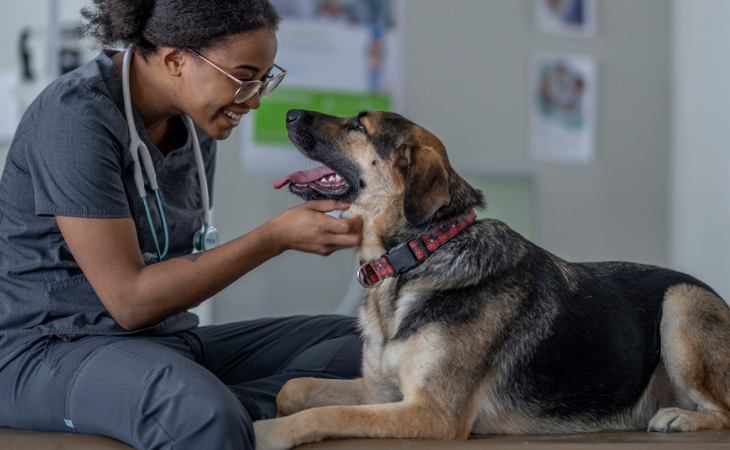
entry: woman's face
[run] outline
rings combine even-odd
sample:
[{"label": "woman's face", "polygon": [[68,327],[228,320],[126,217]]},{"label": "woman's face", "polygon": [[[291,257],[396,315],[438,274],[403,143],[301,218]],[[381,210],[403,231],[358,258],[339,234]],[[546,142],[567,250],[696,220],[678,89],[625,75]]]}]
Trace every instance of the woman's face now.
[{"label": "woman's face", "polygon": [[[258,91],[249,99],[238,104],[233,101],[234,95],[239,88],[239,84],[191,52],[186,52],[190,62],[183,76],[183,94],[185,98],[184,112],[192,118],[196,125],[215,139],[226,139],[240,122],[243,114],[259,107],[261,101]],[[224,44],[214,49],[202,50],[200,55],[231,75],[243,81],[258,80],[265,81],[270,73],[276,70],[273,66],[277,50],[277,41],[273,30],[261,29],[255,31],[229,37]]]}]

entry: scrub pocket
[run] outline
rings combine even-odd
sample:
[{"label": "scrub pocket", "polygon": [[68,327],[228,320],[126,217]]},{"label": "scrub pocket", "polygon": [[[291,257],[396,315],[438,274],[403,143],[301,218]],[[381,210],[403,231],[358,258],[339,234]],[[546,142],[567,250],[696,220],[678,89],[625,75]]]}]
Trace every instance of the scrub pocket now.
[{"label": "scrub pocket", "polygon": [[149,386],[159,378],[165,366],[117,347],[118,342],[96,348],[82,363],[68,386],[66,397],[66,424],[70,431],[109,436],[126,442],[134,434],[134,427],[140,424],[141,404]]}]

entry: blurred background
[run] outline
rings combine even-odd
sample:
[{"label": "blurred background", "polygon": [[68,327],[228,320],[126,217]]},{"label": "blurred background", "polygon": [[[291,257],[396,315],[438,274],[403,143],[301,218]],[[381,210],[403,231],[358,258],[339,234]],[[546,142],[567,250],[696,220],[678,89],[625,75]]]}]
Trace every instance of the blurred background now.
[{"label": "blurred background", "polygon": [[[577,30],[568,15],[551,17],[551,10],[574,0],[391,0],[385,21],[366,30],[367,43],[350,46],[359,59],[371,63],[375,51],[390,71],[387,88],[372,87],[381,81],[374,72],[362,76],[372,92],[362,96],[348,94],[348,76],[331,78],[336,68],[357,64],[341,59],[342,49],[318,54],[314,72],[308,74],[298,46],[332,26],[324,23],[322,12],[347,15],[336,30],[345,35],[361,25],[353,17],[355,0],[279,2],[279,7],[283,15],[278,63],[291,71],[266,110],[268,97],[256,117],[220,144],[214,195],[214,221],[224,242],[248,232],[300,202],[285,190],[273,190],[272,182],[308,164],[271,131],[269,140],[262,134],[268,124],[284,124],[283,107],[299,100],[335,112],[348,109],[337,103],[346,93],[355,110],[372,106],[395,110],[436,134],[445,144],[453,166],[484,193],[489,205],[486,216],[500,218],[537,244],[569,261],[625,260],[664,266],[695,275],[730,300],[730,41],[730,3],[726,0],[599,0],[584,2]],[[0,17],[0,162],[2,168],[15,125],[25,107],[48,81],[99,54],[73,31],[86,0],[25,0],[5,9]],[[219,323],[265,316],[351,312],[361,292],[354,284],[354,250],[345,250],[327,257],[288,252],[251,272],[198,309],[204,323]],[[545,133],[545,109],[535,105],[534,74],[538,55],[565,55],[588,84],[579,140],[562,140]],[[338,83],[338,98],[324,101],[311,90]],[[561,144],[580,146],[576,157],[550,157]],[[318,4],[319,15],[300,9],[303,4]],[[374,46],[385,33],[385,48]]]}]

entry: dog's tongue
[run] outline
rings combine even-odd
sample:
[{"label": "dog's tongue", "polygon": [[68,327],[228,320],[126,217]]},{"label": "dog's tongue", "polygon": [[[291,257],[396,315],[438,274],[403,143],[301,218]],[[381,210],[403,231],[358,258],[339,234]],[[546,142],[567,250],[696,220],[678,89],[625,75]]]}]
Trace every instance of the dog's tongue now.
[{"label": "dog's tongue", "polygon": [[321,179],[322,177],[335,174],[335,172],[326,166],[321,166],[310,170],[302,171],[297,171],[275,182],[273,186],[276,190],[290,183],[301,184],[306,184]]}]

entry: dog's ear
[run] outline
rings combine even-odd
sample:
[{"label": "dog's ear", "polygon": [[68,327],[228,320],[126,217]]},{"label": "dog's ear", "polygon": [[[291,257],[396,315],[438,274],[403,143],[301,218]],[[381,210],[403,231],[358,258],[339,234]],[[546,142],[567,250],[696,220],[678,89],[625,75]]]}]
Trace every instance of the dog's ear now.
[{"label": "dog's ear", "polygon": [[425,222],[443,206],[449,204],[451,199],[449,189],[449,173],[447,169],[448,162],[443,154],[431,146],[415,146],[417,147],[406,148],[403,155],[405,160],[406,166],[404,196],[404,214],[407,221],[413,225],[419,225]]}]

